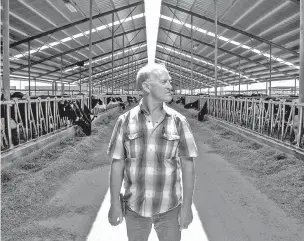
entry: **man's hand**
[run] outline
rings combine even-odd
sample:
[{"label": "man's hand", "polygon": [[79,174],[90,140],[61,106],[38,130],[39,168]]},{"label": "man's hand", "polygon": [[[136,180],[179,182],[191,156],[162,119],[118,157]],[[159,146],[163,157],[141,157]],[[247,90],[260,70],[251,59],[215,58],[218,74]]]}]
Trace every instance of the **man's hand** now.
[{"label": "man's hand", "polygon": [[116,203],[112,203],[108,214],[109,223],[113,226],[117,226],[117,225],[122,223],[123,219],[123,214],[122,209],[120,203],[121,202]]},{"label": "man's hand", "polygon": [[178,215],[178,220],[180,227],[180,232],[183,229],[187,229],[189,225],[192,221],[193,219],[193,215],[192,211],[191,206],[184,206],[182,205]]}]

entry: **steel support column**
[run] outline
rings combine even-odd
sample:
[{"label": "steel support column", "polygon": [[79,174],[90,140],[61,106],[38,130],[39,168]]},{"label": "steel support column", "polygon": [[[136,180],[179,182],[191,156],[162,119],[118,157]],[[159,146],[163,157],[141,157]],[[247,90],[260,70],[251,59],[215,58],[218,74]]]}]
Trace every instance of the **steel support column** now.
[{"label": "steel support column", "polygon": [[135,66],[134,79],[134,90],[138,89],[137,88],[136,84],[136,80],[137,72],[136,74],[137,70],[137,63],[136,60],[134,64]]},{"label": "steel support column", "polygon": [[81,92],[81,77],[82,79],[81,72],[81,67],[80,65],[80,70],[79,75],[80,73],[79,86],[80,91],[79,89],[80,94]]},{"label": "steel support column", "polygon": [[180,89],[180,95],[182,92],[182,87],[181,72],[181,61],[182,47],[182,38],[180,35],[180,74],[179,72],[180,76],[180,83],[179,81]]},{"label": "steel support column", "polygon": [[100,80],[100,87],[101,91],[100,94],[102,94],[103,90],[102,81],[102,77]]},{"label": "steel support column", "polygon": [[132,55],[132,62],[131,66],[132,72],[132,80],[131,84],[132,88],[132,96],[134,93],[133,94],[134,90],[134,60]]},{"label": "steel support column", "polygon": [[300,0],[300,61],[299,86],[299,101],[300,103],[304,103],[304,0]]},{"label": "steel support column", "polygon": [[217,0],[214,0],[215,14],[215,47],[214,52],[215,50],[215,56],[214,54],[215,58],[215,98],[217,95],[217,55],[218,43],[217,38],[218,40],[217,32],[218,34],[218,29],[216,28],[218,28],[217,24],[218,26],[217,11]]},{"label": "steel support column", "polygon": [[10,71],[9,52],[9,0],[3,0],[3,49],[3,77],[2,84],[1,88],[3,88],[3,93],[5,101],[10,99]]},{"label": "steel support column", "polygon": [[30,55],[31,57],[30,52],[30,40],[28,43],[28,76],[29,90],[29,97],[31,94],[31,80],[30,82],[31,75],[30,70],[31,66],[31,62]]},{"label": "steel support column", "polygon": [[56,95],[56,82],[57,81],[53,80],[52,85],[52,95]]},{"label": "steel support column", "polygon": [[[3,85],[4,87],[2,75],[0,73],[0,89],[2,94],[3,92],[3,99],[4,97],[4,90]],[[2,12],[0,9],[0,19],[2,22]],[[3,69],[3,66],[1,60],[0,63],[0,69]],[[2,33],[2,26],[0,23],[0,33]],[[2,51],[0,51],[0,61],[2,58]],[[21,90],[21,87],[20,88]]]},{"label": "steel support column", "polygon": [[129,70],[130,66],[129,65],[130,61],[130,57],[128,57],[128,94],[130,94],[130,68]]},{"label": "steel support column", "polygon": [[61,68],[60,72],[60,76],[61,88],[62,90],[61,91],[62,96],[64,94],[64,90],[62,88],[63,83],[63,63],[62,54],[61,57],[61,61],[60,70]]},{"label": "steel support column", "polygon": [[269,83],[269,96],[271,96],[271,88],[272,74],[272,46],[270,43],[270,52],[269,67],[270,67],[269,72],[269,78],[270,76]]},{"label": "steel support column", "polygon": [[266,91],[266,96],[268,93],[268,82],[266,80],[265,85],[266,83],[266,89],[265,87]]},{"label": "steel support column", "polygon": [[113,54],[114,52],[114,13],[112,13],[112,96],[113,94],[113,88],[114,84],[113,73],[113,68],[114,68],[113,64],[114,58],[113,60],[114,56]]},{"label": "steel support column", "polygon": [[92,88],[92,0],[90,0],[90,14],[89,29],[90,33],[89,31],[89,101],[88,106],[90,110],[92,109],[92,105],[91,102],[92,102],[91,98],[92,92],[91,94]]},{"label": "steel support column", "polygon": [[240,89],[241,81],[241,75],[240,62],[240,58],[239,61],[239,95],[241,91]]},{"label": "steel support column", "polygon": [[[124,62],[125,52],[125,39],[123,34],[123,53],[122,66],[124,66]],[[124,86],[122,83],[122,94],[124,94]]]},{"label": "steel support column", "polygon": [[191,15],[191,95],[193,95],[193,15]]}]

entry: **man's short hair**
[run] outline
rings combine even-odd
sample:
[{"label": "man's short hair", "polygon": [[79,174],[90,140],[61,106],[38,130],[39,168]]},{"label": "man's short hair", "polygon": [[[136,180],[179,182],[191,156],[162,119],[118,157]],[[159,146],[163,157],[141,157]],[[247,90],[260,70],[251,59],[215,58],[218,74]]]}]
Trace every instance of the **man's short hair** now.
[{"label": "man's short hair", "polygon": [[152,77],[153,75],[157,77],[164,71],[168,72],[164,64],[154,63],[150,64],[148,64],[143,67],[138,71],[136,79],[136,85],[141,91],[142,89],[142,83],[146,81]]}]

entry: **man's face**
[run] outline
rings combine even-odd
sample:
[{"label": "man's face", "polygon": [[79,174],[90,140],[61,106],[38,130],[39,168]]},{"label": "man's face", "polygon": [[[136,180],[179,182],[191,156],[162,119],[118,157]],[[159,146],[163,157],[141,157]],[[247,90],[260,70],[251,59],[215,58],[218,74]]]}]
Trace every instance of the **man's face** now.
[{"label": "man's face", "polygon": [[150,93],[151,95],[156,101],[165,102],[171,101],[172,97],[171,95],[172,87],[171,82],[171,78],[168,72],[163,70],[157,75],[153,75],[152,79],[150,83]]}]

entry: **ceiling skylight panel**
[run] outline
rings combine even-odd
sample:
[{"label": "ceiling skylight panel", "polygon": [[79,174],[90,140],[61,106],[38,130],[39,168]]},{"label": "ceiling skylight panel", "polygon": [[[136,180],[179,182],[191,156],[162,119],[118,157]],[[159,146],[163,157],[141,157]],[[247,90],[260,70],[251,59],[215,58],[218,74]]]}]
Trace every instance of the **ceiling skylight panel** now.
[{"label": "ceiling skylight panel", "polygon": [[[184,25],[186,27],[191,29],[192,28],[197,30],[198,31],[208,35],[212,37],[215,37],[215,33],[209,32],[196,26],[191,26],[191,24],[186,23],[186,24],[170,17],[163,15],[160,17],[168,21],[170,21],[176,23],[180,25]],[[252,48],[246,45],[244,45],[238,42],[228,38],[222,36],[218,36],[218,38],[225,41],[237,46],[251,51],[260,55],[262,55],[268,58],[270,58],[268,54],[268,57],[259,50],[257,49]],[[289,66],[294,66],[294,68],[299,69],[300,69],[300,67],[292,64],[292,63],[285,61],[281,63],[283,63]],[[275,56],[271,55],[272,60],[276,60]]]},{"label": "ceiling skylight panel", "polygon": [[[43,46],[31,51],[35,51],[29,53],[34,53],[38,51],[43,47],[43,49],[46,49],[55,46],[64,42],[67,42],[73,39],[78,38],[85,35],[89,35],[90,31],[88,30],[83,33],[79,33],[70,37],[65,38],[58,41],[53,42],[47,45]],[[108,23],[110,24],[100,26],[96,28],[92,29],[92,33],[96,32],[97,31],[103,30],[107,28],[112,26],[113,23]],[[132,16],[128,18],[123,22],[127,22],[133,20],[131,19],[136,19],[140,18],[144,16],[144,13],[142,13],[134,16]],[[12,57],[9,59],[18,59],[24,56],[24,55],[28,55],[28,51],[27,51],[22,54],[19,54]],[[115,20],[114,25],[119,25],[120,23],[120,21],[116,21]]]},{"label": "ceiling skylight panel", "polygon": [[156,46],[157,42],[158,33],[160,16],[161,0],[152,0],[154,1],[149,0],[145,0],[145,5],[144,3],[145,10],[146,30],[146,34],[148,53],[148,63],[154,63],[155,61]]},{"label": "ceiling skylight panel", "polygon": [[[201,62],[207,64],[211,66],[214,66],[214,64],[210,63],[198,58],[194,57],[193,59],[199,62]],[[231,73],[235,75],[239,75],[240,74],[232,70],[230,70],[226,68],[221,68],[221,69]],[[191,59],[191,56],[186,54],[181,53],[176,51],[177,54],[182,55],[186,57]],[[156,46],[159,47],[166,49],[166,50],[171,52],[171,49],[164,47],[162,47],[159,45]],[[245,75],[240,75],[243,76],[245,77]],[[217,67],[220,68],[220,66]]]},{"label": "ceiling skylight panel", "polygon": [[71,37],[66,37],[68,38],[61,39],[62,44],[64,42],[65,42],[69,41],[73,38]]},{"label": "ceiling skylight panel", "polygon": [[82,33],[78,33],[80,34],[73,35],[73,38],[76,38],[84,36],[84,34]]}]

